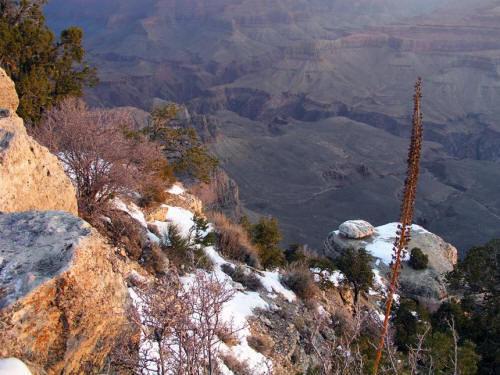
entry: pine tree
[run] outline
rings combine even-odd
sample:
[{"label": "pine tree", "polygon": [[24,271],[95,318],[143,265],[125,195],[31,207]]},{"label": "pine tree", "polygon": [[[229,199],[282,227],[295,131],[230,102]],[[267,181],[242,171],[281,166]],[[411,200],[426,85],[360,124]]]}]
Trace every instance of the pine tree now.
[{"label": "pine tree", "polygon": [[0,64],[15,83],[20,102],[18,113],[24,120],[31,124],[37,124],[45,111],[69,97],[83,97],[82,89],[87,86],[94,86],[97,82],[96,69],[90,66],[84,59],[85,51],[82,45],[83,33],[81,29],[74,27],[63,30],[58,41],[46,23],[41,9],[48,0],[0,0]]}]

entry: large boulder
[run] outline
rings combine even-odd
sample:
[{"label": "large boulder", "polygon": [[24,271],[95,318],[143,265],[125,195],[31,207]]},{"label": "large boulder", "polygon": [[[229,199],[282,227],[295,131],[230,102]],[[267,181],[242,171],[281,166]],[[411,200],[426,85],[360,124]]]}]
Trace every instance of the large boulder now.
[{"label": "large boulder", "polygon": [[31,137],[27,133],[22,120],[15,114],[18,104],[18,99],[13,82],[0,67],[0,211],[7,212],[15,212],[31,210],[61,210],[77,214],[77,203],[75,190],[70,180],[65,173],[58,159]]},{"label": "large boulder", "polygon": [[350,220],[343,223],[339,226],[339,233],[344,236],[351,239],[359,239],[364,238],[370,236],[374,233],[374,228],[371,224],[366,221],[362,220]]},{"label": "large boulder", "polygon": [[[457,261],[457,249],[438,236],[417,225],[411,225],[411,239],[408,246],[410,250],[416,247],[421,249],[423,253],[427,255],[429,259],[428,267],[423,270],[414,270],[408,265],[409,255],[407,253],[399,279],[402,292],[408,297],[416,299],[432,308],[437,306],[448,297],[444,275],[452,270]],[[392,259],[393,245],[396,235],[398,223],[390,223],[375,228],[372,235],[359,239],[348,238],[338,230],[331,232],[324,243],[324,255],[335,258],[339,257],[346,249],[352,248],[356,249],[364,248],[374,257],[373,268],[379,271],[380,276],[387,275],[390,271],[389,265]]]},{"label": "large boulder", "polygon": [[71,214],[60,211],[28,211],[19,213],[0,214],[0,343],[0,357],[16,357],[41,369],[48,374],[95,374],[100,370],[116,339],[126,328],[126,311],[132,304],[125,284],[121,275],[113,270],[114,258],[113,252],[96,231],[85,222]]}]

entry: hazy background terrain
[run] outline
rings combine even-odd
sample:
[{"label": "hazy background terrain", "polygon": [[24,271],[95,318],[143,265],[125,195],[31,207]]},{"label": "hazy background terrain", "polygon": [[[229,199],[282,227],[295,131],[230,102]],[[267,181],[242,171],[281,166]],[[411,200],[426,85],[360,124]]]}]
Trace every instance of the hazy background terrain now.
[{"label": "hazy background terrain", "polygon": [[424,81],[425,142],[415,221],[449,241],[462,250],[500,235],[500,1],[483,0],[416,1],[410,0],[110,0],[51,0],[45,11],[50,25],[55,31],[74,24],[83,28],[90,61],[99,67],[101,83],[88,93],[87,100],[93,105],[132,106],[147,110],[154,104],[169,100],[187,105],[191,111],[210,116],[218,128],[209,145],[222,162],[222,167],[238,184],[242,201],[250,214],[278,216],[285,235],[285,243],[298,242],[320,247],[327,234],[344,220],[362,218],[378,225],[397,219],[409,136],[413,83],[420,74]]}]

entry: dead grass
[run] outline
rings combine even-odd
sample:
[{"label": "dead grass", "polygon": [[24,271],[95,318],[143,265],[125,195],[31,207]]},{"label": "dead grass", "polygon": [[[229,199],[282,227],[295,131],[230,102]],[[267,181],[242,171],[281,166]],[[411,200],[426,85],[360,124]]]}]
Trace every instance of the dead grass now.
[{"label": "dead grass", "polygon": [[319,289],[314,280],[314,277],[312,273],[306,265],[302,263],[296,263],[287,267],[285,274],[282,277],[282,282],[296,293],[301,299],[306,300],[311,300],[319,293]]},{"label": "dead grass", "polygon": [[217,237],[217,244],[221,253],[228,258],[242,262],[256,268],[260,267],[260,263],[258,257],[258,250],[251,242],[245,229],[241,226],[230,221],[224,214],[217,212],[213,212],[208,215],[209,221],[213,223],[218,234]]},{"label": "dead grass", "polygon": [[254,373],[249,367],[248,363],[245,361],[238,361],[238,359],[232,354],[222,354],[220,357],[224,363],[228,368],[234,375],[253,375]]},{"label": "dead grass", "polygon": [[275,345],[273,341],[269,336],[261,334],[253,334],[247,338],[248,345],[258,352],[267,357],[268,357]]}]

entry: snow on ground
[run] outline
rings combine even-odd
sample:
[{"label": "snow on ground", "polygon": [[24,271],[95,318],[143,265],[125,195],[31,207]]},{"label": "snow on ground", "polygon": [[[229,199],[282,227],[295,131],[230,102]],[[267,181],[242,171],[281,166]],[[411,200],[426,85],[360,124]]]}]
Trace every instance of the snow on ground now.
[{"label": "snow on ground", "polygon": [[380,272],[378,269],[373,269],[374,278],[374,282],[375,284],[380,290],[384,291],[388,290],[387,289],[384,279],[381,277]]},{"label": "snow on ground", "polygon": [[288,302],[292,302],[296,301],[296,297],[295,293],[288,289],[283,286],[280,281],[280,277],[279,273],[275,271],[271,272],[270,271],[262,272],[262,275],[257,274],[257,276],[260,280],[266,290],[272,294],[277,293],[282,295]]},{"label": "snow on ground", "polygon": [[28,368],[22,361],[16,358],[6,358],[4,359],[0,359],[0,375],[32,375],[31,371]]},{"label": "snow on ground", "polygon": [[[322,270],[319,268],[311,268],[312,273],[313,271],[314,278],[316,282],[320,282],[322,276],[324,278],[331,282],[334,286],[338,287],[343,280],[344,280],[344,276],[342,272],[338,270],[334,270],[334,271],[330,273],[330,272],[326,270]],[[321,273],[321,277],[320,276]]]},{"label": "snow on ground", "polygon": [[178,195],[182,194],[186,191],[183,188],[178,185],[174,184],[167,192],[171,194]]},{"label": "snow on ground", "polygon": [[[222,318],[228,321],[232,321],[236,328],[240,329],[237,333],[240,343],[229,348],[222,342],[220,347],[222,353],[230,353],[241,362],[246,362],[254,375],[267,374],[272,364],[267,358],[249,346],[247,340],[251,333],[248,326],[248,318],[252,316],[255,309],[267,309],[272,308],[257,292],[237,290],[232,300],[225,305],[222,315]],[[169,225],[175,225],[183,236],[188,236],[193,225],[193,213],[180,207],[167,206],[168,211],[164,221],[157,221],[153,223],[158,229],[162,237],[167,237]],[[269,292],[268,296],[276,297],[275,293],[279,293],[290,302],[297,300],[295,294],[280,283],[280,276],[278,272],[265,271],[260,274],[256,273],[265,288]],[[231,278],[221,270],[221,265],[232,262],[227,261],[212,247],[205,247],[206,254],[212,261],[214,265],[213,271],[219,280],[227,281],[230,285],[234,284]],[[137,206],[131,203],[127,205],[122,200],[116,199],[115,206],[129,214],[147,228],[147,224],[143,214]],[[129,292],[140,313],[140,301],[133,289],[129,287]],[[193,279],[193,275],[188,275],[180,279],[186,287]],[[148,237],[151,241],[158,242],[159,238],[148,230]],[[225,375],[232,375],[231,371],[223,367]],[[210,224],[208,232],[213,231],[213,226]],[[152,345],[147,343],[143,345]]]},{"label": "snow on ground", "polygon": [[193,219],[193,213],[185,209],[178,207],[167,206],[168,210],[166,217],[166,221],[168,221],[175,225],[179,230],[181,235],[185,237],[189,235],[190,230],[194,224]]},{"label": "snow on ground", "polygon": [[130,216],[140,222],[143,227],[147,228],[147,223],[144,216],[143,212],[134,204],[133,203],[125,204],[122,200],[118,199],[113,199],[113,203],[117,209],[127,212]]},{"label": "snow on ground", "polygon": [[[370,288],[369,290],[369,294],[372,295],[379,295],[385,297],[387,297],[389,291],[388,284],[391,282],[386,281],[381,275],[379,270],[377,269],[372,269],[374,276],[374,284],[375,290]],[[400,299],[400,295],[396,293],[393,294],[393,299],[396,304],[399,304]]]},{"label": "snow on ground", "polygon": [[[375,234],[373,235],[374,239],[372,243],[366,245],[366,250],[373,256],[379,259],[386,264],[389,265],[392,260],[392,251],[393,245],[396,235],[397,227],[399,223],[395,222],[380,226],[375,228]],[[411,227],[411,231],[422,232],[427,232],[423,227],[413,224]],[[407,254],[404,260],[409,260],[409,254]]]}]

